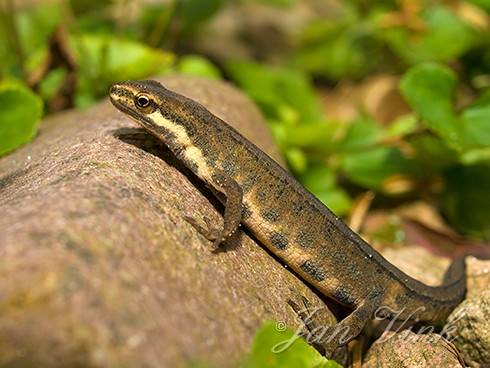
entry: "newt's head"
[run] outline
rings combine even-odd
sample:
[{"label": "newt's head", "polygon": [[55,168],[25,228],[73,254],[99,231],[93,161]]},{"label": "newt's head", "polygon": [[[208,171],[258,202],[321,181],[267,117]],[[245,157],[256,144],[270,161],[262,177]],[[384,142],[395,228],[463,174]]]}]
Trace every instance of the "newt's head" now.
[{"label": "newt's head", "polygon": [[196,121],[195,117],[199,110],[204,109],[201,105],[181,95],[169,90],[157,81],[151,80],[145,80],[141,81],[127,81],[115,84],[110,88],[110,98],[113,105],[121,111],[128,115],[138,123],[150,131],[158,135],[175,136],[182,135],[184,129],[187,133],[192,128],[191,125]]},{"label": "newt's head", "polygon": [[[209,176],[206,163],[201,150],[194,140],[197,136],[201,138],[207,135],[211,135],[210,122],[218,119],[197,102],[167,89],[158,82],[150,80],[143,81],[129,81],[115,84],[111,87],[110,98],[113,105],[118,109],[129,116],[145,129],[153,134],[169,147],[176,155],[184,160],[190,167],[197,168],[202,177]],[[216,137],[212,136],[205,141],[210,141]]]},{"label": "newt's head", "polygon": [[153,114],[158,110],[164,110],[163,113],[175,110],[179,110],[179,100],[183,100],[181,96],[167,89],[157,81],[151,80],[146,80],[142,81],[127,81],[115,84],[110,88],[110,98],[113,105],[139,122],[140,120]]}]

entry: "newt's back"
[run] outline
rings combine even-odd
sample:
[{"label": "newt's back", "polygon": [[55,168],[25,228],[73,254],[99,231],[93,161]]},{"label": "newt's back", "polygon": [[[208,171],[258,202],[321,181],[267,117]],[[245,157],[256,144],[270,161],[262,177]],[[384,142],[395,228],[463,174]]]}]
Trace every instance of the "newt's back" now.
[{"label": "newt's back", "polygon": [[237,181],[243,190],[243,222],[260,241],[319,291],[344,305],[354,308],[358,307],[374,289],[379,289],[384,295],[382,304],[402,314],[398,316],[404,318],[419,310],[413,317],[423,321],[443,320],[465,296],[465,272],[463,258],[454,263],[444,285],[439,287],[430,287],[412,278],[393,266],[308,191],[267,155],[224,122],[213,116],[208,119],[209,126],[203,130],[207,136],[208,145],[200,148],[204,151],[212,149],[217,154],[210,166],[225,171]]}]

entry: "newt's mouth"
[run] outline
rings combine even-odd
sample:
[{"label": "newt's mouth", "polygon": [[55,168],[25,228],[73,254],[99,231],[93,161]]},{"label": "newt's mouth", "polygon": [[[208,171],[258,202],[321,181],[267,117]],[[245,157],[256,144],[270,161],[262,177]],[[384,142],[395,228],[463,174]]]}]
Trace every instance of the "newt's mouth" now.
[{"label": "newt's mouth", "polygon": [[109,95],[111,103],[119,110],[124,113],[129,115],[134,118],[137,118],[136,113],[129,105],[130,93],[125,89],[123,85],[116,84],[111,87]]},{"label": "newt's mouth", "polygon": [[124,113],[132,115],[135,114],[133,110],[132,109],[128,107],[126,103],[121,102],[120,97],[119,97],[116,95],[111,94],[110,97],[111,103],[118,109]]}]

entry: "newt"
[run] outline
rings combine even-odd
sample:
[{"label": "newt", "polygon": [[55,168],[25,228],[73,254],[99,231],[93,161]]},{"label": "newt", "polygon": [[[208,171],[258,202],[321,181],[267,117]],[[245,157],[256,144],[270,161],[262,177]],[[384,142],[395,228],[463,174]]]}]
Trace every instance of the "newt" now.
[{"label": "newt", "polygon": [[231,236],[242,224],[265,246],[321,294],[339,303],[353,311],[333,328],[343,329],[348,334],[331,338],[325,345],[326,355],[331,355],[335,350],[360,334],[365,325],[383,305],[383,318],[412,319],[416,310],[417,322],[436,323],[444,321],[452,310],[464,299],[466,288],[465,263],[463,258],[455,260],[448,269],[442,286],[429,286],[409,276],[391,264],[271,158],[224,121],[193,100],[167,89],[155,80],[119,82],[111,87],[110,96],[112,104],[165,144],[182,163],[207,185],[224,205],[223,226],[217,229],[200,225],[189,217],[188,222],[217,247]]}]

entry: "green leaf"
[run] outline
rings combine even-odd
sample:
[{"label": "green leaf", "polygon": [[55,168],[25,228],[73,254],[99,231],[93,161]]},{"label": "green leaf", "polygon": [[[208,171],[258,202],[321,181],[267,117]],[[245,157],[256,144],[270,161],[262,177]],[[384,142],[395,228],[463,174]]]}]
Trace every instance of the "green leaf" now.
[{"label": "green leaf", "polygon": [[244,61],[235,61],[233,62],[228,62],[225,67],[231,78],[257,103],[263,108],[263,110],[269,118],[281,118],[281,112],[286,106],[297,112],[299,120],[307,122],[318,121],[323,119],[323,113],[313,87],[306,74],[296,70],[269,66],[262,64]]},{"label": "green leaf", "polygon": [[332,188],[336,186],[336,178],[334,172],[330,168],[323,164],[315,164],[309,168],[307,172],[306,172],[300,176],[300,180],[305,187],[309,190],[313,192],[317,192],[322,191],[326,189]]},{"label": "green leaf", "polygon": [[453,103],[455,90],[456,80],[454,73],[447,68],[438,64],[430,63],[425,63],[410,69],[403,78],[401,84],[401,92],[413,109],[421,116],[428,128],[436,132],[448,142],[453,145],[459,148],[464,144],[462,130],[453,109]]},{"label": "green leaf", "polygon": [[444,196],[444,211],[452,224],[458,229],[463,232],[483,239],[490,240],[490,190],[490,164],[485,164],[466,167],[458,167],[451,170],[446,173],[447,187]]},{"label": "green leaf", "polygon": [[313,194],[333,212],[338,216],[342,216],[348,214],[352,206],[352,201],[350,197],[346,191],[338,187],[336,188],[331,188],[331,189],[314,192]]},{"label": "green leaf", "polygon": [[75,14],[89,13],[93,14],[101,11],[105,8],[112,4],[112,0],[69,0],[70,7]]},{"label": "green leaf", "polygon": [[123,80],[144,78],[161,73],[170,68],[174,58],[172,54],[156,49],[151,48],[139,42],[116,38],[105,35],[94,35],[87,34],[79,36],[72,36],[71,42],[80,66],[79,73],[79,88],[77,92],[77,106],[81,107],[106,94],[109,87],[115,82]]},{"label": "green leaf", "polygon": [[339,143],[340,149],[347,151],[357,150],[373,146],[381,141],[386,135],[385,130],[376,122],[368,117],[362,117],[350,123],[345,136],[341,142]]},{"label": "green leaf", "polygon": [[77,33],[82,34],[104,34],[108,36],[113,36],[117,33],[121,36],[127,36],[131,33],[132,29],[131,27],[125,27],[124,31],[118,29],[118,25],[115,19],[105,18],[102,13],[96,12],[90,16],[85,16],[77,18]]},{"label": "green leaf", "polygon": [[[39,53],[42,50],[46,50],[49,38],[55,28],[60,22],[62,15],[62,8],[61,4],[56,2],[51,4],[45,4],[34,6],[25,7],[20,11],[18,6],[12,14],[3,14],[4,12],[0,10],[0,73],[16,78],[22,77],[22,71],[19,62],[21,62],[17,49],[19,48],[24,60],[29,60],[33,54]],[[18,36],[19,44],[16,46],[14,39],[14,32]],[[2,19],[7,16],[9,19]]]},{"label": "green leaf", "polygon": [[213,64],[205,58],[197,55],[186,55],[180,59],[177,65],[177,71],[182,74],[189,75],[205,77],[209,79],[223,79],[220,70]]},{"label": "green leaf", "polygon": [[415,132],[418,126],[416,117],[412,114],[402,116],[396,120],[391,123],[387,128],[386,133],[391,137],[399,137],[407,135]]},{"label": "green leaf", "polygon": [[451,120],[454,116],[453,106],[454,92],[456,82],[456,77],[453,72],[446,67],[436,63],[425,63],[412,68],[406,73],[401,82],[401,91],[405,97],[415,110],[428,120]]},{"label": "green leaf", "polygon": [[74,37],[75,49],[78,50],[81,64],[87,62],[99,72],[104,74],[105,78],[113,80],[130,79],[136,79],[144,77],[160,71],[166,67],[170,66],[174,58],[172,54],[161,50],[151,48],[139,42],[111,37],[103,35],[83,35],[80,37]]},{"label": "green leaf", "polygon": [[490,0],[470,0],[470,2],[475,4],[475,5],[479,6],[487,11],[489,11],[490,13]]},{"label": "green leaf", "polygon": [[464,109],[461,115],[462,124],[464,125],[465,136],[468,144],[472,146],[483,146],[490,147],[490,99],[481,101]]},{"label": "green leaf", "polygon": [[58,3],[54,3],[50,4],[45,4],[28,8],[24,11],[20,12],[16,18],[16,20],[23,50],[28,53],[34,52],[41,47],[45,47],[51,34],[62,19],[62,6]]},{"label": "green leaf", "polygon": [[374,67],[379,55],[371,52],[373,47],[369,32],[366,32],[366,27],[361,20],[356,18],[343,21],[343,20],[335,22],[328,21],[313,22],[307,29],[303,37],[302,45],[294,54],[292,60],[295,66],[310,73],[324,76],[330,79],[337,80],[348,77],[357,77],[362,76]]},{"label": "green leaf", "polygon": [[414,110],[426,120],[430,128],[444,136],[451,134],[449,133],[457,134],[456,121],[453,109],[454,90],[456,83],[456,78],[453,72],[446,68],[438,64],[426,63],[410,69],[405,75],[401,83],[401,91]]},{"label": "green leaf", "polygon": [[316,123],[307,123],[288,126],[285,129],[284,142],[288,145],[299,147],[308,148],[306,147],[312,148],[328,150],[333,148],[334,140],[338,125],[334,123],[331,124],[326,122],[321,121]]},{"label": "green leaf", "polygon": [[415,165],[418,167],[418,172],[424,176],[433,175],[439,173],[443,170],[455,165],[458,163],[458,155],[456,151],[447,146],[445,142],[438,137],[430,134],[425,134],[421,135],[417,135],[408,140],[413,148]]},{"label": "green leaf", "polygon": [[465,164],[466,165],[473,165],[479,163],[490,163],[490,147],[486,147],[486,148],[475,149],[469,150],[463,153],[460,158],[461,163]]},{"label": "green leaf", "polygon": [[305,154],[301,149],[294,147],[290,148],[285,151],[285,155],[289,165],[294,172],[299,173],[305,172],[307,168],[307,158]]},{"label": "green leaf", "polygon": [[0,6],[0,74],[0,78],[3,76],[8,76],[13,78],[22,76],[22,72],[21,68],[19,64],[18,54],[15,52],[13,52],[14,47],[12,41],[10,25],[7,18],[12,16],[3,11]]},{"label": "green leaf", "polygon": [[395,147],[378,147],[366,151],[350,153],[343,155],[340,165],[342,172],[352,181],[364,187],[381,190],[386,179],[396,174],[412,176],[413,172],[410,161],[406,159],[400,150]]},{"label": "green leaf", "polygon": [[474,103],[466,108],[457,116],[454,110],[453,103],[455,91],[456,77],[451,70],[441,65],[432,63],[426,63],[412,68],[406,74],[401,83],[401,91],[407,101],[422,119],[427,127],[435,132],[451,147],[463,153],[468,150],[490,147],[490,98],[485,94]]},{"label": "green leaf", "polygon": [[19,83],[13,82],[1,82],[0,87],[0,156],[30,141],[34,136],[36,132],[38,123],[42,115],[43,109],[42,100],[28,89]]},{"label": "green leaf", "polygon": [[289,330],[278,330],[275,323],[269,322],[264,325],[257,333],[254,340],[252,350],[249,356],[240,366],[242,368],[342,368],[339,364],[332,360],[328,360],[322,356],[302,339]]},{"label": "green leaf", "polygon": [[65,77],[67,73],[66,69],[62,68],[56,68],[48,73],[46,77],[41,81],[39,88],[39,93],[43,99],[43,100],[47,101],[54,97],[61,87]]},{"label": "green leaf", "polygon": [[176,8],[177,15],[183,24],[183,28],[191,28],[208,19],[216,13],[221,7],[224,3],[224,0],[182,0],[177,2],[177,10]]},{"label": "green leaf", "polygon": [[446,61],[457,57],[461,55],[465,52],[476,42],[478,34],[467,24],[455,14],[446,7],[442,5],[437,5],[426,7],[421,15],[422,20],[428,29],[424,31],[413,32],[407,27],[400,27],[389,29],[380,28],[379,37],[386,40],[395,52],[410,64],[415,64],[426,61]]},{"label": "green leaf", "polygon": [[269,5],[280,7],[288,7],[293,5],[297,3],[298,0],[255,0],[256,2],[263,3]]}]

